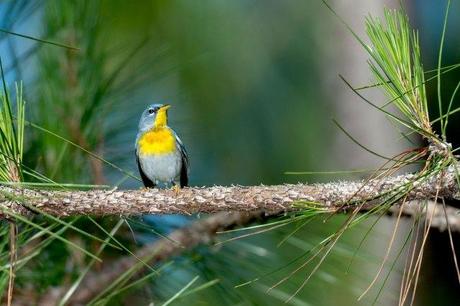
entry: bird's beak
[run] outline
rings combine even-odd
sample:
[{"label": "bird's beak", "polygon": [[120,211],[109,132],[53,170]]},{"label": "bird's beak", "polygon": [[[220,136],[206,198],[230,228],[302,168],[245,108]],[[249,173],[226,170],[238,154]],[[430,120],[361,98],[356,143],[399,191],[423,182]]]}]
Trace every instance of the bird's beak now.
[{"label": "bird's beak", "polygon": [[155,128],[159,128],[163,127],[167,125],[167,114],[166,110],[170,108],[170,105],[168,104],[164,104],[166,105],[161,106],[157,113],[156,117],[155,115],[154,126]]}]

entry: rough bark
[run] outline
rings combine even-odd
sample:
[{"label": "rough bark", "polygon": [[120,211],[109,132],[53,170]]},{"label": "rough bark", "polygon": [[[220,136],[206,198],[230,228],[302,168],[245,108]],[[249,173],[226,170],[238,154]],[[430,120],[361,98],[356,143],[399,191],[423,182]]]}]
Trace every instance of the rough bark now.
[{"label": "rough bark", "polygon": [[[138,277],[145,268],[139,261],[147,262],[153,266],[164,260],[177,255],[200,244],[208,243],[218,231],[249,223],[255,219],[304,208],[302,203],[332,212],[336,212],[352,207],[358,203],[363,204],[363,209],[370,209],[393,197],[405,198],[408,202],[403,206],[403,214],[411,216],[420,214],[421,203],[437,198],[452,199],[459,199],[459,190],[456,178],[455,164],[443,171],[424,178],[419,174],[408,174],[366,181],[329,183],[308,185],[306,184],[244,187],[242,186],[198,188],[186,188],[177,192],[173,190],[147,190],[107,191],[100,190],[90,191],[50,191],[15,188],[0,186],[0,206],[5,214],[18,213],[38,209],[46,213],[61,217],[76,215],[122,215],[145,214],[169,214],[218,213],[207,218],[199,220],[184,228],[175,231],[166,238],[145,246],[137,251],[134,256],[128,256],[113,262],[104,264],[101,271],[88,273],[70,300],[69,305],[83,305],[94,297],[131,267],[140,265],[138,272],[132,278]],[[433,216],[432,226],[444,231],[449,224],[452,231],[460,232],[460,210],[449,206],[445,212],[441,205],[430,201],[424,213]],[[54,305],[69,288],[62,287],[50,290],[41,300],[40,305]],[[396,212],[400,206],[394,205],[389,212]]]},{"label": "rough bark", "polygon": [[[166,238],[145,246],[137,251],[135,256],[127,256],[115,262],[105,264],[97,273],[91,272],[86,276],[70,300],[70,305],[83,305],[93,298],[127,270],[137,264],[140,268],[133,278],[137,278],[146,267],[139,263],[139,259],[152,265],[177,255],[200,244],[208,243],[218,231],[249,223],[257,218],[266,217],[285,212],[302,209],[302,203],[314,203],[315,207],[333,212],[348,208],[358,203],[363,204],[363,209],[369,209],[396,195],[406,194],[405,198],[408,202],[403,207],[403,214],[412,216],[420,213],[421,202],[438,198],[459,199],[459,190],[456,179],[454,165],[441,172],[427,177],[422,177],[418,174],[409,174],[366,181],[350,182],[341,182],[309,185],[303,184],[290,185],[245,187],[241,186],[198,188],[186,188],[176,192],[172,190],[88,191],[42,191],[4,187],[0,187],[0,201],[5,213],[12,210],[20,213],[24,205],[33,210],[37,208],[49,214],[58,216],[83,215],[117,215],[178,213],[182,214],[205,213],[218,213],[207,218],[199,220],[184,228],[175,231]],[[449,225],[452,231],[460,232],[460,210],[449,206],[446,211],[447,219],[442,206],[430,200],[426,212],[433,216],[432,226],[444,230]],[[41,305],[53,305],[68,289],[61,287],[49,291],[41,300]],[[393,206],[390,211],[396,212],[400,206]]]},{"label": "rough bark", "polygon": [[[106,263],[100,271],[88,273],[70,299],[67,305],[84,305],[96,296],[110,284],[111,284],[127,270],[136,265],[140,265],[137,272],[131,279],[139,277],[147,268],[140,260],[153,266],[159,263],[201,244],[209,243],[216,234],[216,232],[247,224],[253,221],[269,217],[265,212],[259,211],[252,212],[237,212],[229,213],[221,212],[204,219],[196,221],[190,225],[172,232],[167,238],[163,238],[151,244],[146,245],[135,252],[135,256],[127,256],[111,263]],[[445,214],[442,205],[430,201],[423,213],[433,217],[431,225],[445,231],[447,225]],[[61,287],[52,289],[40,299],[38,305],[55,305],[69,288]],[[452,231],[460,232],[460,210],[452,207],[447,207],[446,211],[448,218],[448,223]],[[409,202],[402,206],[404,215],[412,216],[421,214],[419,203]],[[401,206],[396,206],[392,208],[396,215]]]},{"label": "rough bark", "polygon": [[[90,272],[83,280],[79,287],[67,303],[69,305],[85,305],[126,271],[135,265],[140,265],[137,273],[130,278],[135,278],[141,274],[147,267],[140,260],[153,266],[162,261],[177,255],[198,245],[204,243],[209,243],[212,239],[216,232],[247,224],[254,220],[266,215],[259,211],[250,213],[244,212],[238,212],[228,213],[222,212],[200,220],[196,221],[190,225],[172,232],[167,238],[163,238],[151,244],[145,246],[136,251],[135,256],[126,256],[113,263],[107,264],[102,267],[101,271],[95,272]],[[45,295],[41,299],[37,305],[55,305],[69,288],[61,288],[53,288]]]},{"label": "rough bark", "polygon": [[456,179],[454,165],[429,177],[422,178],[417,174],[408,174],[366,181],[329,183],[308,185],[306,184],[246,187],[242,186],[222,187],[224,186],[186,188],[179,191],[151,189],[145,190],[129,190],[121,191],[115,190],[69,191],[50,191],[15,188],[0,186],[0,206],[5,214],[16,213],[25,213],[25,207],[31,210],[38,210],[45,213],[61,217],[80,215],[125,215],[148,214],[185,214],[242,211],[248,212],[262,210],[268,213],[299,210],[313,202],[316,208],[332,211],[357,203],[366,202],[365,209],[378,205],[386,198],[399,194],[406,188],[412,188],[405,198],[409,201],[422,199],[427,200],[434,199],[436,195],[448,199],[457,199],[459,192]]}]

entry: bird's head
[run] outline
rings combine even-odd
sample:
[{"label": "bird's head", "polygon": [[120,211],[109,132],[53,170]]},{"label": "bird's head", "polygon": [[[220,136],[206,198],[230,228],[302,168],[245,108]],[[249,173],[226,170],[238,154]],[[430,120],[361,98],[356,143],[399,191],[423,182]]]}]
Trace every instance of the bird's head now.
[{"label": "bird's head", "polygon": [[142,114],[139,124],[139,131],[145,131],[149,130],[153,128],[161,128],[166,126],[168,117],[167,116],[167,111],[171,106],[168,104],[152,104],[146,108]]}]

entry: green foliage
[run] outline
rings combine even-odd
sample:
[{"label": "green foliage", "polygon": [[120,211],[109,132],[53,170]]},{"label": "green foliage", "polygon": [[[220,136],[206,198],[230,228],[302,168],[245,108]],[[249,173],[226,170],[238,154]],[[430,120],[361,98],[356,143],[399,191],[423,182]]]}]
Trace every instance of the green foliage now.
[{"label": "green foliage", "polygon": [[370,68],[376,80],[383,88],[396,106],[401,112],[412,124],[414,128],[422,133],[431,133],[431,124],[429,119],[426,93],[425,86],[425,79],[423,67],[420,60],[420,49],[418,35],[415,30],[411,31],[409,24],[407,15],[402,11],[385,9],[385,24],[371,16],[367,18],[366,23],[367,34],[371,42],[372,46],[368,48],[372,59],[369,63]]},{"label": "green foliage", "polygon": [[0,95],[0,177],[0,181],[7,182],[17,182],[22,181],[22,166],[24,134],[25,118],[25,103],[22,96],[22,85],[16,85],[16,116],[14,116],[11,108],[12,104],[10,98],[3,76],[3,67],[0,60],[3,84],[3,89]]},{"label": "green foliage", "polygon": [[[101,15],[93,13],[100,10],[100,3],[93,1],[61,2],[50,1],[45,3],[43,21],[46,25],[44,37],[79,46],[79,50],[64,48],[52,48],[42,49],[38,52],[39,72],[38,77],[42,86],[36,86],[34,107],[32,111],[32,122],[38,126],[35,136],[27,154],[31,156],[41,155],[40,159],[30,160],[47,178],[62,182],[69,181],[75,183],[80,182],[100,184],[106,182],[104,174],[104,161],[99,158],[88,158],[87,152],[91,152],[96,156],[100,155],[106,134],[105,128],[107,115],[110,114],[108,107],[115,97],[113,93],[121,83],[126,82],[126,76],[120,79],[120,74],[132,59],[136,52],[142,49],[142,45],[122,47],[128,53],[116,59],[111,55],[113,51],[102,47],[106,38],[101,31]],[[56,133],[60,136],[56,138],[52,133]]]},{"label": "green foliage", "polygon": [[[73,275],[69,275],[66,270],[66,258],[72,254],[67,247],[65,242],[56,240],[54,240],[47,245],[40,253],[23,268],[19,269],[17,278],[18,282],[17,284],[19,288],[23,287],[27,288],[29,283],[35,284],[34,289],[40,294],[44,294],[50,286],[59,286],[65,279]],[[50,267],[52,263],[52,269]]]},{"label": "green foliage", "polygon": [[[97,151],[96,143],[101,134],[87,123],[83,123],[83,118],[93,114],[101,100],[97,92],[100,85],[101,70],[104,69],[104,55],[95,53],[95,41],[99,33],[94,25],[98,23],[96,18],[93,22],[87,22],[81,17],[90,12],[96,3],[70,2],[46,2],[44,9],[44,22],[47,26],[43,37],[52,38],[70,45],[79,45],[80,51],[57,48],[51,48],[41,49],[38,53],[38,59],[40,63],[38,78],[47,86],[40,86],[36,87],[34,106],[31,117],[33,122],[51,131],[59,131],[60,135],[92,151]],[[37,154],[37,150],[43,153],[42,158],[36,161],[38,163],[35,167],[46,176],[54,180],[63,182],[71,180],[74,184],[78,182],[77,178],[83,178],[83,174],[89,172],[87,160],[82,151],[74,148],[51,136],[41,133],[33,139],[33,145],[29,147],[28,155]],[[68,165],[62,168],[63,163]],[[82,35],[87,33],[91,35]]]},{"label": "green foliage", "polygon": [[[194,172],[215,184],[212,171],[220,172],[223,183],[243,175],[254,179],[281,182],[279,169],[284,168],[286,159],[293,167],[317,154],[320,142],[328,143],[327,137],[317,137],[325,122],[315,112],[320,106],[316,74],[324,63],[313,66],[319,59],[292,48],[293,41],[311,51],[310,23],[298,24],[307,11],[292,5],[289,10],[270,12],[270,5],[261,12],[230,2],[218,4],[209,1],[206,8],[180,0],[177,4],[140,5],[142,12],[131,13],[126,37],[140,35],[129,27],[144,17],[142,32],[155,28],[154,37],[164,37],[176,57],[165,59],[167,71],[179,80],[181,92],[168,95],[191,105],[184,124],[193,136],[192,148],[201,146],[207,155],[195,154]],[[141,79],[149,79],[148,70],[154,67],[148,59],[164,47],[160,44],[152,46],[139,61],[141,65],[133,65],[133,59],[144,46],[143,42],[116,44],[111,37],[124,40],[108,30],[119,22],[106,23],[109,16],[103,11],[121,3],[107,1],[45,1],[43,9],[44,38],[28,37],[40,45],[44,42],[60,42],[35,51],[38,65],[31,111],[31,136],[27,142],[26,164],[22,166],[24,107],[14,116],[6,94],[2,96],[2,115],[9,120],[2,129],[9,158],[1,161],[5,166],[9,160],[25,175],[29,186],[65,189],[94,187],[80,182],[105,182],[104,164],[124,172],[125,177],[132,176],[106,159],[109,145],[118,142],[123,160],[132,160],[132,143],[138,110],[132,106],[136,97],[132,92]],[[124,299],[132,300],[145,295],[149,301],[194,305],[274,304],[288,301],[294,305],[334,303],[339,296],[341,304],[369,304],[368,299],[357,303],[355,288],[367,287],[370,275],[364,272],[377,270],[381,254],[368,254],[365,241],[380,246],[382,239],[390,239],[385,232],[376,230],[376,225],[391,204],[400,201],[413,186],[409,183],[381,197],[382,207],[351,218],[340,216],[321,218],[328,212],[317,209],[313,203],[298,203],[304,214],[283,217],[268,224],[260,224],[221,234],[213,247],[203,247],[186,253],[175,261],[153,267],[141,260],[91,301],[96,305],[112,305]],[[168,233],[156,224],[140,221],[145,231],[133,226],[136,237],[149,237],[142,242],[133,241],[130,230],[122,219],[94,220],[90,218],[60,220],[44,214],[31,220],[17,218],[20,230],[18,240],[21,255],[17,263],[17,283],[20,290],[32,285],[39,294],[46,292],[48,285],[71,285],[60,303],[64,304],[90,271],[94,271],[100,259],[107,261],[131,255],[136,248]],[[383,87],[405,119],[401,119],[381,108],[384,114],[431,140],[436,139],[428,115],[425,76],[420,59],[418,34],[410,30],[407,17],[403,12],[386,10],[384,22],[370,17],[366,21],[372,47],[366,47],[372,58],[369,64],[379,86]],[[385,260],[384,279],[371,299],[384,305],[397,300],[391,290],[385,291],[387,279],[402,272],[394,266],[412,234],[412,229],[403,244],[396,246],[398,253]],[[396,164],[379,170],[376,177],[390,174],[403,164],[420,161],[426,155],[417,152],[389,159]],[[0,245],[2,270],[0,288],[6,288],[8,279],[8,241],[2,238]],[[275,29],[287,37],[281,43],[273,44],[271,24],[284,14],[294,23],[277,23]],[[418,178],[419,182],[448,165],[444,159],[435,159],[435,165]],[[214,167],[213,158],[226,155],[240,156],[241,168],[223,158],[220,167]],[[447,125],[448,115],[460,109],[451,109],[458,86],[451,99],[443,126]],[[263,20],[269,20],[267,30],[262,27],[253,33],[244,28],[257,28]],[[303,106],[302,111],[285,106],[288,101]],[[132,282],[132,276],[142,270],[147,270],[142,278]],[[437,76],[454,68],[440,67]],[[307,279],[310,283],[294,298],[293,293],[303,288]],[[144,95],[139,99],[143,105],[151,100]],[[2,225],[0,234],[6,238],[8,230]],[[355,268],[344,274],[344,266],[351,266]],[[299,76],[298,70],[308,70],[308,74]],[[3,172],[11,176],[11,168]],[[200,160],[210,161],[200,166]],[[123,8],[132,9],[128,2]],[[300,30],[293,34],[294,25]]]}]

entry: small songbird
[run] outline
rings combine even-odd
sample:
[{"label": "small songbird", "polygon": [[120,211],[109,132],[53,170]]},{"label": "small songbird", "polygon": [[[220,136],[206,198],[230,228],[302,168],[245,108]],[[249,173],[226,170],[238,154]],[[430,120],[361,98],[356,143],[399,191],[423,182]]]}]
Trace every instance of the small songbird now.
[{"label": "small songbird", "polygon": [[187,152],[182,142],[174,131],[167,125],[168,117],[167,111],[171,106],[167,104],[152,104],[143,112],[139,124],[139,130],[136,139],[135,149],[138,168],[145,187],[156,187],[159,183],[170,184],[177,189],[177,182],[182,187],[188,186],[188,178],[189,164]]}]

